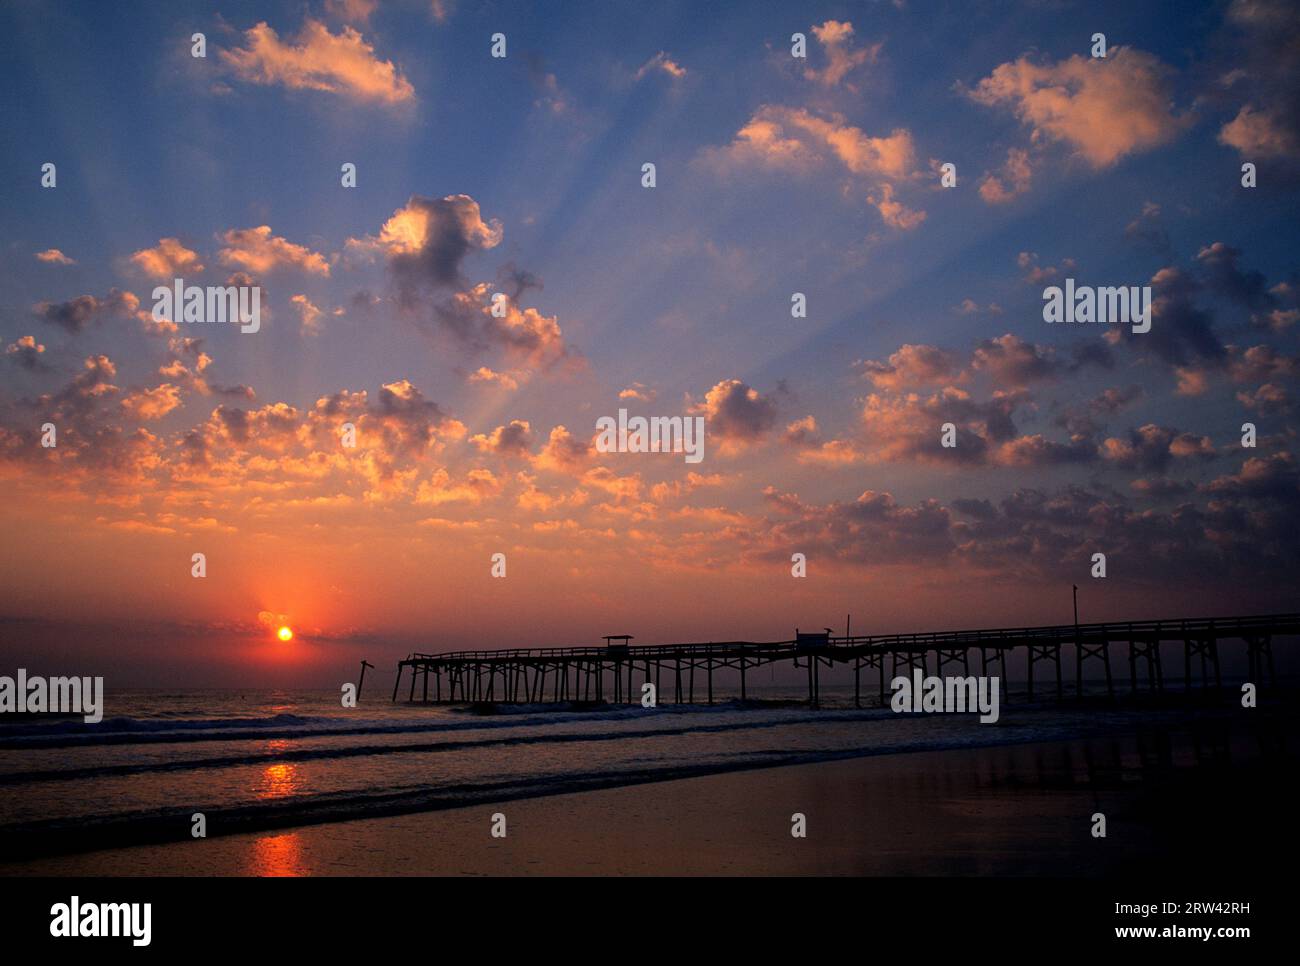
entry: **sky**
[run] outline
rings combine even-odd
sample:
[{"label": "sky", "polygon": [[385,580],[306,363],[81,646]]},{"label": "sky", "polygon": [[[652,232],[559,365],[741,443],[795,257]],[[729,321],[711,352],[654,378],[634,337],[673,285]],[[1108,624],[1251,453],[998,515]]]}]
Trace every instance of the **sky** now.
[{"label": "sky", "polygon": [[[919,2],[698,4],[393,2],[19,3],[0,6],[3,246],[0,270],[1,659],[8,664],[142,685],[331,684],[363,658],[388,664],[410,650],[595,643],[604,634],[632,633],[638,642],[788,638],[796,626],[885,632],[1068,622],[1076,583],[1082,621],[1294,611],[1300,500],[1294,421],[1300,312],[1296,163],[1300,155],[1300,13],[1276,0],[1167,4]],[[1152,327],[1045,322],[1044,290],[1069,278],[1081,286],[1150,286]],[[596,450],[596,420],[628,413],[704,420],[704,458]],[[155,315],[154,289],[180,276],[190,285],[259,288],[260,328]]]}]

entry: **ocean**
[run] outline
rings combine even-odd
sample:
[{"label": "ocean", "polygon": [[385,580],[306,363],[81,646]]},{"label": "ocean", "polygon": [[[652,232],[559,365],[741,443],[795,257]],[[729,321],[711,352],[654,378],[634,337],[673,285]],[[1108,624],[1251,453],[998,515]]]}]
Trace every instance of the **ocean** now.
[{"label": "ocean", "polygon": [[1229,702],[1124,700],[1112,706],[1094,695],[1081,702],[1027,704],[1022,697],[1003,706],[999,722],[982,725],[975,714],[896,714],[887,707],[853,708],[851,689],[824,688],[821,710],[794,704],[798,691],[773,686],[752,703],[581,708],[547,705],[483,708],[395,703],[371,694],[357,709],[342,709],[336,691],[137,691],[110,693],[103,722],[7,715],[0,728],[0,856],[8,860],[189,839],[195,814],[202,813],[209,835],[270,830],[380,816],[400,815],[762,768],[883,755],[1095,738],[1099,736],[1213,727],[1241,716]]}]

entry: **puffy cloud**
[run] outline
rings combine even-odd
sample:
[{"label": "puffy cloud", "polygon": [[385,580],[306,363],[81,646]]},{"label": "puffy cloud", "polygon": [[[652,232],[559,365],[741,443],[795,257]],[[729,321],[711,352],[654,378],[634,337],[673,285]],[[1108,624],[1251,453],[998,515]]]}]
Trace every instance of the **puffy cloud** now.
[{"label": "puffy cloud", "polygon": [[619,393],[619,399],[634,399],[643,402],[652,402],[657,397],[657,393],[654,389],[649,389],[641,383],[635,382],[623,389]]},{"label": "puffy cloud", "polygon": [[5,348],[6,358],[23,368],[34,371],[47,368],[40,357],[47,349],[43,344],[39,344],[33,336],[28,335],[20,337]]},{"label": "puffy cloud", "polygon": [[704,414],[706,430],[709,435],[731,446],[742,446],[760,441],[776,425],[777,405],[770,395],[766,397],[740,380],[735,378],[721,381],[708,390],[702,403],[692,407],[691,412]]},{"label": "puffy cloud", "polygon": [[851,174],[885,176],[897,178],[907,175],[912,168],[915,152],[911,132],[900,128],[883,137],[871,137],[859,128],[849,125],[838,115],[822,117],[805,109],[763,104],[737,133],[731,145],[724,149],[716,149],[712,157],[738,164],[752,164],[780,169],[802,170],[834,160]]},{"label": "puffy cloud", "polygon": [[[1300,492],[1300,477],[1292,455],[1285,450],[1266,456],[1253,456],[1246,459],[1237,473],[1220,476],[1203,487],[1207,493],[1220,497],[1247,498],[1284,501],[1294,512]],[[1294,544],[1294,529],[1287,535]]]},{"label": "puffy cloud", "polygon": [[348,240],[347,249],[358,254],[383,253],[404,288],[417,289],[427,286],[440,287],[462,285],[461,264],[471,251],[492,249],[501,242],[502,226],[498,220],[484,221],[478,204],[473,198],[462,194],[437,199],[413,196],[384,223],[378,236]]},{"label": "puffy cloud", "polygon": [[60,250],[56,248],[50,248],[43,251],[35,253],[35,257],[40,261],[44,263],[65,266],[77,264],[76,260],[69,257]]},{"label": "puffy cloud", "polygon": [[946,384],[958,378],[961,368],[961,361],[955,353],[937,346],[905,344],[884,362],[869,360],[858,363],[864,375],[876,386],[883,389],[897,390],[909,387]]},{"label": "puffy cloud", "polygon": [[112,289],[103,299],[86,294],[61,303],[42,302],[33,307],[34,314],[44,322],[60,327],[74,334],[82,331],[89,325],[108,317],[132,317],[139,311],[139,299],[131,292]]},{"label": "puffy cloud", "polygon": [[550,367],[565,361],[577,367],[584,364],[582,358],[566,344],[556,316],[547,316],[533,307],[521,308],[510,298],[495,304],[492,291],[486,283],[480,283],[434,305],[434,319],[439,326],[467,345],[479,350],[495,345],[504,348],[506,354],[519,362],[539,367]]},{"label": "puffy cloud", "polygon": [[991,204],[999,204],[1006,203],[1027,192],[1031,188],[1033,171],[1028,152],[1020,148],[1013,147],[1008,150],[1006,159],[998,174],[986,173],[979,185],[979,194],[984,201]]},{"label": "puffy cloud", "polygon": [[270,226],[228,230],[220,238],[226,246],[219,251],[221,263],[262,275],[284,268],[293,268],[313,275],[330,276],[330,266],[324,256],[273,234]]},{"label": "puffy cloud", "polygon": [[1214,329],[1212,316],[1195,305],[1194,295],[1201,285],[1179,268],[1171,266],[1159,270],[1150,281],[1153,291],[1151,311],[1151,331],[1135,336],[1123,327],[1118,331],[1129,345],[1175,366],[1190,370],[1207,366],[1220,367],[1226,358],[1227,351]]},{"label": "puffy cloud", "polygon": [[1032,131],[1034,141],[1051,140],[1063,142],[1095,169],[1110,167],[1129,154],[1148,150],[1170,141],[1187,123],[1172,112],[1167,80],[1169,69],[1153,55],[1133,48],[1115,46],[1104,59],[1077,54],[1056,63],[1035,64],[1026,57],[999,65],[968,94],[976,102],[990,106],[1008,106]]},{"label": "puffy cloud", "polygon": [[878,43],[857,49],[853,48],[854,29],[851,22],[828,20],[822,24],[813,26],[811,31],[824,50],[827,62],[823,69],[806,68],[803,74],[806,78],[827,87],[834,87],[840,84],[848,74],[865,64],[872,64],[876,62],[883,44]]},{"label": "puffy cloud", "polygon": [[919,226],[926,219],[926,212],[912,209],[895,200],[893,184],[883,182],[876,191],[867,195],[867,202],[876,208],[885,224],[897,229],[910,230]]},{"label": "puffy cloud", "polygon": [[460,482],[455,481],[445,468],[438,468],[430,478],[420,483],[414,499],[415,503],[425,505],[438,505],[461,502],[473,504],[479,504],[499,493],[504,485],[489,469],[479,468],[470,470]]},{"label": "puffy cloud", "polygon": [[138,420],[155,420],[163,417],[181,405],[181,391],[179,386],[164,383],[152,389],[133,390],[121,399],[121,406]]},{"label": "puffy cloud", "polygon": [[590,441],[581,439],[573,435],[561,424],[551,431],[546,445],[534,460],[534,465],[541,469],[567,473],[577,473],[589,462],[593,449]]},{"label": "puffy cloud", "polygon": [[911,132],[899,127],[886,136],[872,136],[835,114],[823,116],[802,108],[763,104],[726,147],[710,148],[701,157],[704,162],[723,172],[750,167],[801,174],[828,167],[841,170],[868,183],[867,202],[878,209],[886,223],[899,228],[913,228],[924,219],[924,212],[911,210],[895,199],[896,183],[909,177],[914,167],[915,149]]},{"label": "puffy cloud", "polygon": [[481,451],[507,457],[522,458],[528,456],[532,446],[533,440],[530,423],[526,420],[512,420],[509,424],[496,427],[489,435],[477,434],[469,438],[470,442]]},{"label": "puffy cloud", "polygon": [[387,448],[393,452],[408,454],[422,452],[433,444],[438,434],[457,437],[464,434],[464,426],[442,411],[438,404],[425,398],[421,392],[406,379],[382,385],[376,407],[371,411],[374,419],[379,423]]},{"label": "puffy cloud", "polygon": [[195,274],[200,273],[205,269],[198,254],[188,248],[175,237],[161,238],[156,246],[139,250],[130,256],[130,261],[145,274],[152,278],[170,281],[176,277],[183,277],[186,273]]},{"label": "puffy cloud", "polygon": [[891,493],[867,490],[853,500],[820,505],[807,503],[794,494],[767,487],[763,493],[774,514],[763,525],[763,542],[788,561],[789,547],[797,547],[814,558],[863,565],[917,564],[942,560],[955,551],[951,512],[936,500],[924,500],[912,506],[900,505]]},{"label": "puffy cloud", "polygon": [[1137,468],[1147,471],[1164,471],[1173,459],[1190,459],[1209,460],[1215,458],[1216,452],[1209,438],[1154,424],[1147,424],[1128,433],[1126,437],[1110,437],[1101,444],[1101,454],[1104,459],[1123,468]]},{"label": "puffy cloud", "polygon": [[241,80],[260,85],[282,85],[288,88],[331,92],[357,101],[393,105],[413,101],[415,90],[391,61],[380,60],[371,45],[353,27],[345,26],[336,36],[320,21],[308,18],[296,42],[286,43],[263,21],[244,32],[245,47],[221,51],[222,60]]},{"label": "puffy cloud", "polygon": [[1236,149],[1244,158],[1292,157],[1300,151],[1300,140],[1288,120],[1272,112],[1259,112],[1251,105],[1244,105],[1232,120],[1223,125],[1217,137],[1220,142]]},{"label": "puffy cloud", "polygon": [[[519,297],[529,288],[540,288],[540,279],[507,263],[500,272],[497,288],[486,282],[470,285],[464,277],[462,264],[471,252],[489,250],[501,243],[503,231],[499,220],[484,221],[478,203],[466,195],[450,195],[437,200],[414,195],[384,223],[378,235],[349,239],[345,248],[349,257],[367,258],[382,257],[397,283],[399,302],[418,327],[434,326],[479,352],[493,345],[503,347],[515,361],[545,368],[565,360],[579,366],[581,357],[565,344],[557,318],[518,304]],[[428,317],[417,311],[430,308]]]},{"label": "puffy cloud", "polygon": [[1057,378],[1066,368],[1066,364],[1059,360],[1054,349],[1025,341],[1008,332],[1000,337],[980,342],[974,350],[972,364],[975,370],[987,372],[997,385],[1016,388]]},{"label": "puffy cloud", "polygon": [[1290,414],[1291,406],[1289,394],[1285,388],[1270,383],[1266,383],[1251,391],[1241,391],[1236,394],[1236,398],[1248,409],[1260,412],[1265,415]]},{"label": "puffy cloud", "polygon": [[[996,392],[988,402],[980,402],[959,388],[949,386],[929,396],[912,393],[898,395],[872,394],[865,399],[861,415],[869,460],[881,462],[917,462],[939,464],[981,464],[990,460],[990,448],[1015,439],[1016,429],[1012,418],[1017,408],[1029,400],[1024,391]],[[952,422],[956,430],[956,447],[941,446],[942,425]]]},{"label": "puffy cloud", "polygon": [[1233,0],[1227,8],[1227,22],[1235,32],[1228,55],[1233,65],[1228,86],[1232,95],[1243,100],[1233,117],[1222,126],[1218,134],[1219,142],[1236,149],[1245,160],[1293,159],[1300,154],[1300,45],[1295,40],[1300,34],[1300,12],[1290,0]]},{"label": "puffy cloud", "polygon": [[519,387],[519,380],[514,374],[495,371],[485,366],[481,366],[476,370],[470,373],[467,377],[468,381],[472,383],[488,384],[499,386],[500,388],[513,391]]},{"label": "puffy cloud", "polygon": [[1236,346],[1228,346],[1230,360],[1228,364],[1230,377],[1237,382],[1261,382],[1269,380],[1294,377],[1300,372],[1300,361],[1295,357],[1284,355],[1272,346],[1261,344],[1242,350]]},{"label": "puffy cloud", "polygon": [[821,436],[814,416],[809,415],[788,424],[782,438],[785,443],[795,448],[797,460],[802,463],[834,466],[860,462],[864,457],[852,441],[832,439],[828,440]]}]

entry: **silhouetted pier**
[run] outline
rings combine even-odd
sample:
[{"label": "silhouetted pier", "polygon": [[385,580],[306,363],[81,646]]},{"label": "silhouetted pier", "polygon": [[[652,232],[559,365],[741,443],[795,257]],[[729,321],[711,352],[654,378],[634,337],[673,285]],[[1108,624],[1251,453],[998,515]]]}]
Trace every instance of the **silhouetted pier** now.
[{"label": "silhouetted pier", "polygon": [[[1300,634],[1300,613],[1235,617],[1101,623],[902,634],[837,636],[830,631],[797,634],[790,640],[764,643],[745,641],[643,645],[632,645],[630,635],[607,636],[605,646],[532,648],[412,654],[399,662],[392,700],[396,701],[405,670],[411,669],[409,701],[416,701],[417,684],[422,684],[420,700],[449,703],[640,702],[639,684],[654,683],[657,700],[694,704],[698,693],[713,704],[715,671],[738,670],[741,700],[747,699],[747,673],[775,662],[790,662],[807,673],[809,705],[819,704],[821,669],[847,665],[853,672],[855,704],[861,704],[863,670],[877,671],[882,702],[886,695],[886,663],[890,664],[889,678],[917,669],[940,676],[957,664],[963,676],[970,676],[972,655],[978,654],[980,675],[995,674],[1007,682],[1007,655],[1022,648],[1027,658],[1027,697],[1033,698],[1036,665],[1046,662],[1054,673],[1056,697],[1063,696],[1061,665],[1063,649],[1074,651],[1076,694],[1081,694],[1085,660],[1102,661],[1109,695],[1115,694],[1110,648],[1126,646],[1131,690],[1139,690],[1139,669],[1145,686],[1155,693],[1166,689],[1161,645],[1178,642],[1184,649],[1184,688],[1192,689],[1194,657],[1199,660],[1201,686],[1221,687],[1220,642],[1240,641],[1247,651],[1249,680],[1259,685],[1264,674],[1273,679],[1272,638]],[[662,690],[665,676],[671,691]]]}]

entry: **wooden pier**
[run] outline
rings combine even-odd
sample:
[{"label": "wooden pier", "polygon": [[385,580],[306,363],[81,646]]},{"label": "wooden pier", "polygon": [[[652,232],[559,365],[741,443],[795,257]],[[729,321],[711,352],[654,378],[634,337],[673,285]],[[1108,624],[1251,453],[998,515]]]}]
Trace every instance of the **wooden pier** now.
[{"label": "wooden pier", "polygon": [[1166,690],[1161,645],[1182,643],[1184,654],[1184,689],[1193,688],[1193,658],[1199,658],[1200,685],[1221,687],[1220,642],[1241,641],[1246,649],[1250,680],[1257,685],[1273,680],[1272,638],[1300,634],[1300,614],[1289,614],[1103,623],[882,635],[836,636],[830,631],[797,634],[790,640],[765,643],[742,641],[631,646],[629,635],[609,635],[604,646],[535,648],[412,654],[399,663],[392,699],[396,702],[405,671],[411,670],[408,700],[414,702],[420,684],[420,702],[455,703],[484,702],[507,703],[583,702],[640,703],[642,684],[653,684],[657,701],[679,703],[714,702],[714,672],[726,669],[738,671],[741,700],[748,698],[747,673],[775,662],[788,662],[807,673],[808,705],[819,707],[821,669],[845,666],[853,671],[855,705],[861,706],[863,669],[877,672],[880,699],[886,699],[886,664],[890,678],[918,667],[923,673],[952,674],[970,675],[972,656],[979,655],[979,673],[1008,680],[1007,655],[1023,648],[1027,662],[1027,696],[1034,699],[1035,665],[1045,662],[1054,671],[1055,697],[1062,697],[1061,651],[1074,649],[1076,693],[1081,695],[1084,661],[1101,660],[1109,695],[1114,695],[1110,648],[1127,646],[1130,686],[1136,693],[1141,669],[1144,686],[1154,693]]}]

